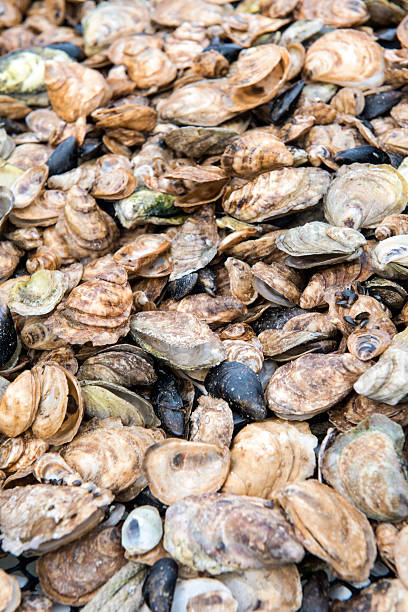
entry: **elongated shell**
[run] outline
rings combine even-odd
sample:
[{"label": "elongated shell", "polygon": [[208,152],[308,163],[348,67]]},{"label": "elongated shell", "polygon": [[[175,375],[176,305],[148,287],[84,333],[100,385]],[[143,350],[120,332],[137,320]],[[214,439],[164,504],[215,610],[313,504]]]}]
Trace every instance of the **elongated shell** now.
[{"label": "elongated shell", "polygon": [[352,389],[353,385],[361,374],[370,368],[370,363],[364,362],[349,354],[311,354],[302,356],[278,368],[269,381],[265,394],[268,405],[279,417],[291,420],[303,420],[325,411],[347,395]]},{"label": "elongated shell", "polygon": [[268,265],[262,262],[257,262],[252,268],[252,272],[254,279],[254,286],[258,293],[273,304],[281,306],[293,306],[299,303],[302,283],[302,279],[299,273],[281,263],[275,262]]},{"label": "elongated shell", "polygon": [[384,80],[384,67],[383,52],[380,46],[371,39],[366,33],[351,29],[337,29],[322,36],[308,48],[305,60],[305,72],[308,79],[336,84],[345,87],[349,86],[363,89],[381,86]]},{"label": "elongated shell", "polygon": [[150,312],[138,313],[131,318],[131,332],[136,341],[146,350],[154,355],[166,360],[172,364],[185,369],[193,369],[211,366],[225,359],[225,351],[220,340],[210,329],[207,324],[191,314],[180,312],[157,312]]},{"label": "elongated shell", "polygon": [[403,176],[390,165],[358,164],[340,167],[335,179],[330,186],[325,201],[325,217],[331,225],[350,227],[357,229],[364,227],[374,228],[388,215],[401,212],[406,206],[408,199],[408,185]]},{"label": "elongated shell", "polygon": [[349,581],[362,581],[367,579],[376,557],[376,547],[374,533],[366,517],[350,503],[347,499],[331,488],[315,480],[309,480],[290,484],[278,493],[278,499],[295,528],[295,533],[308,551],[327,562],[333,572],[342,579]]},{"label": "elongated shell", "polygon": [[370,518],[382,521],[398,521],[408,517],[408,467],[403,455],[403,448],[405,440],[402,427],[381,414],[375,414],[366,418],[356,427],[335,437],[328,433],[327,443],[322,445],[320,457],[320,467],[324,479]]},{"label": "elongated shell", "polygon": [[317,204],[327,191],[330,181],[330,173],[318,168],[282,168],[284,169],[266,172],[225,196],[223,202],[223,208],[226,213],[242,221],[255,222],[263,221],[308,208]]},{"label": "elongated shell", "polygon": [[[225,572],[244,570],[253,568],[274,567],[300,561],[303,556],[303,548],[293,536],[292,530],[281,512],[275,508],[271,508],[266,501],[256,498],[226,494],[213,493],[199,496],[191,496],[172,505],[166,512],[165,525],[164,547],[176,561],[198,571],[206,571],[213,575]],[[219,546],[219,541],[223,541],[223,547]]]},{"label": "elongated shell", "polygon": [[203,442],[229,448],[233,433],[233,414],[227,403],[223,400],[214,398],[209,395],[201,395],[198,401],[198,406],[191,415],[190,420],[190,440],[196,442]]},{"label": "elongated shell", "polygon": [[290,482],[305,479],[313,475],[315,464],[314,448],[317,444],[317,439],[311,433],[309,427],[306,423],[290,423],[273,419],[269,419],[260,423],[254,423],[246,426],[235,436],[231,452],[231,467],[230,472],[223,486],[222,492],[260,497],[267,499],[273,499],[277,491]]},{"label": "elongated shell", "polygon": [[167,307],[171,311],[184,312],[193,314],[199,319],[204,321],[208,324],[213,324],[228,323],[238,318],[238,317],[246,314],[246,307],[238,300],[229,296],[217,296],[213,297],[205,293],[187,296],[175,303],[166,305],[164,302],[162,308]]}]

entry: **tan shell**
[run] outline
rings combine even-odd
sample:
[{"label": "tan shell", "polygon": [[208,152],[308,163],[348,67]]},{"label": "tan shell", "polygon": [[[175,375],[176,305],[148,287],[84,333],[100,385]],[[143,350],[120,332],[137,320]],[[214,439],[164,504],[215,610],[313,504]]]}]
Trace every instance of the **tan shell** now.
[{"label": "tan shell", "polygon": [[382,610],[403,610],[408,604],[408,590],[399,579],[382,579],[361,591],[354,597],[344,602],[334,601],[333,612],[358,612],[365,607],[369,606],[373,609]]},{"label": "tan shell", "polygon": [[252,272],[254,279],[254,284],[255,288],[259,294],[274,305],[287,306],[293,306],[299,303],[302,283],[302,279],[299,273],[281,263],[276,263],[266,264],[262,262],[258,262],[252,266]]},{"label": "tan shell", "polygon": [[264,357],[259,341],[255,339],[249,341],[239,340],[224,340],[223,345],[227,354],[227,361],[239,362],[243,363],[258,373],[262,369]]},{"label": "tan shell", "polygon": [[65,543],[72,541],[91,530],[94,526],[100,522],[104,514],[102,508],[113,500],[112,494],[104,489],[90,493],[87,488],[72,486],[57,486],[41,484],[18,486],[11,489],[0,491],[0,522],[2,534],[2,545],[3,549],[17,555],[27,551],[47,552],[58,548]]},{"label": "tan shell", "polygon": [[[199,496],[191,496],[172,505],[166,512],[164,546],[174,559],[192,569],[200,571],[206,571],[213,575],[225,572],[274,567],[299,562],[303,556],[303,548],[293,536],[291,529],[280,510],[270,507],[270,502],[255,498],[226,494],[212,493]],[[218,545],[221,540],[224,546]]]},{"label": "tan shell", "polygon": [[408,233],[408,215],[404,214],[392,214],[386,216],[382,221],[376,228],[375,233],[375,237],[379,240],[383,240],[392,236]]},{"label": "tan shell", "polygon": [[408,273],[408,259],[407,255],[408,249],[408,234],[392,236],[381,241],[371,250],[371,258],[373,269],[381,276],[387,278],[404,278]]},{"label": "tan shell", "polygon": [[282,168],[284,169],[266,172],[225,196],[223,202],[223,208],[226,213],[242,221],[255,222],[263,221],[308,208],[317,204],[326,192],[330,181],[330,175],[325,170],[310,168]]},{"label": "tan shell", "polygon": [[184,22],[192,22],[204,26],[214,25],[221,22],[222,8],[212,4],[199,0],[194,0],[194,2],[181,0],[165,0],[157,3],[152,15],[152,19],[159,24],[167,26],[178,26]]},{"label": "tan shell", "polygon": [[11,191],[14,197],[14,208],[24,208],[30,204],[40,193],[48,177],[48,167],[45,165],[30,168],[14,181],[11,187]]},{"label": "tan shell", "polygon": [[274,499],[276,493],[288,483],[305,479],[313,475],[315,464],[315,458],[314,449],[317,444],[317,439],[311,433],[309,427],[306,423],[289,423],[272,418],[261,423],[254,423],[246,426],[235,436],[231,451],[231,470],[222,488],[222,492],[260,497],[267,499]]},{"label": "tan shell", "polygon": [[194,442],[198,442],[217,445],[218,446],[229,448],[233,433],[233,417],[232,412],[228,405],[224,400],[206,395],[201,395],[198,401],[198,406],[192,413],[190,417],[190,434],[189,439]]},{"label": "tan shell", "polygon": [[325,201],[325,217],[331,225],[350,227],[357,229],[364,227],[376,227],[388,215],[401,212],[406,206],[408,199],[408,185],[402,175],[390,165],[356,164],[339,168],[337,176],[329,187]]},{"label": "tan shell", "polygon": [[404,435],[401,427],[382,414],[373,414],[365,419],[356,427],[343,434],[336,436],[329,433],[320,453],[319,463],[324,479],[370,518],[383,521],[397,521],[408,517],[408,492],[407,469],[403,457]]},{"label": "tan shell", "polygon": [[12,311],[25,316],[46,314],[53,310],[61,300],[67,288],[67,283],[63,273],[56,270],[39,270],[32,275],[27,281],[22,280],[14,284],[10,292],[8,300],[8,306]]},{"label": "tan shell", "polygon": [[118,571],[126,562],[123,549],[120,542],[120,530],[117,526],[111,527],[98,526],[88,534],[77,540],[58,549],[41,556],[37,564],[37,569],[42,589],[53,600],[61,604],[76,605],[82,605],[88,602],[102,585]]},{"label": "tan shell", "polygon": [[254,282],[251,270],[249,265],[235,258],[229,257],[224,264],[227,269],[229,277],[230,288],[232,295],[246,305],[250,304],[255,301],[257,297],[257,293],[254,287]]},{"label": "tan shell", "polygon": [[151,356],[140,348],[132,345],[121,344],[119,345],[110,347],[103,349],[83,362],[78,374],[78,380],[101,380],[129,387],[140,384],[152,384],[156,379],[156,377]]},{"label": "tan shell", "polygon": [[30,466],[41,456],[48,450],[48,443],[35,437],[29,432],[25,432],[24,434],[15,438],[7,438],[0,446],[0,459],[1,469],[9,473],[18,472]]},{"label": "tan shell", "polygon": [[16,437],[29,428],[35,417],[40,399],[41,390],[39,378],[28,370],[25,370],[9,385],[0,402],[0,432],[9,437]]},{"label": "tan shell", "polygon": [[61,191],[51,189],[41,192],[38,197],[25,208],[17,210],[11,212],[10,218],[14,224],[18,227],[48,226],[53,225],[57,222],[60,211],[64,208],[66,200],[65,194]]},{"label": "tan shell", "polygon": [[7,573],[2,569],[0,569],[0,588],[1,598],[0,603],[2,612],[15,612],[19,606],[21,601],[21,593],[18,581],[15,577]]},{"label": "tan shell", "polygon": [[326,25],[330,25],[339,28],[360,25],[368,20],[369,16],[365,3],[361,0],[353,1],[355,0],[328,0],[324,3],[320,3],[315,0],[301,0],[297,5],[295,13],[297,20],[304,19],[322,19]]},{"label": "tan shell", "polygon": [[141,234],[133,241],[125,245],[114,254],[113,259],[119,265],[123,266],[128,273],[130,277],[135,275],[141,267],[154,261],[160,255],[166,251],[170,246],[171,242],[165,234]]},{"label": "tan shell", "polygon": [[325,411],[347,395],[352,390],[353,385],[361,374],[370,368],[370,362],[363,362],[349,354],[333,354],[318,354],[305,355],[278,368],[271,378],[266,389],[265,395],[269,408],[282,418],[298,420],[303,420]]},{"label": "tan shell", "polygon": [[[110,89],[101,73],[76,62],[45,61],[44,79],[49,99],[53,109],[62,120],[69,122],[75,122],[79,117],[88,115],[97,108],[104,105],[109,99],[111,95]],[[84,83],[88,84],[86,88],[82,87]]]},{"label": "tan shell", "polygon": [[380,329],[371,329],[366,327],[362,330],[356,330],[351,333],[347,340],[347,347],[350,353],[359,359],[365,361],[379,356],[391,345],[392,337],[387,331]]},{"label": "tan shell", "polygon": [[376,43],[364,32],[351,29],[337,29],[322,36],[308,49],[305,60],[305,73],[307,78],[313,81],[322,81],[339,85],[344,87],[348,86],[362,89],[381,86],[384,80],[384,67],[383,52],[380,46]]},{"label": "tan shell", "polygon": [[360,582],[367,579],[376,557],[376,547],[374,534],[367,518],[344,497],[329,487],[311,479],[301,482],[292,483],[288,485],[278,493],[278,499],[294,526],[296,534],[307,550],[327,562],[332,572],[344,580]]},{"label": "tan shell", "polygon": [[240,301],[232,297],[226,296],[217,296],[213,297],[204,292],[200,294],[190,295],[174,303],[162,303],[161,308],[173,311],[189,313],[194,315],[199,319],[209,324],[213,324],[228,323],[236,319],[240,316],[246,314],[246,308]]},{"label": "tan shell", "polygon": [[347,431],[359,423],[367,417],[377,413],[386,416],[402,426],[405,426],[408,422],[408,416],[406,413],[406,404],[398,404],[394,407],[384,403],[364,397],[364,396],[353,393],[349,399],[344,404],[329,410],[329,421],[340,431]]},{"label": "tan shell", "polygon": [[37,591],[23,591],[22,596],[22,601],[18,612],[51,612],[52,607],[53,605],[51,600],[42,593]]},{"label": "tan shell", "polygon": [[31,275],[39,269],[56,270],[60,269],[62,263],[62,259],[59,253],[53,249],[49,247],[45,246],[40,246],[37,250],[32,256],[27,259],[26,266],[27,270]]},{"label": "tan shell", "polygon": [[145,454],[144,463],[144,469],[152,494],[165,504],[170,505],[190,495],[200,495],[204,493],[211,493],[220,489],[229,471],[230,455],[228,448],[202,442],[197,442],[174,439],[167,439],[150,447]]}]

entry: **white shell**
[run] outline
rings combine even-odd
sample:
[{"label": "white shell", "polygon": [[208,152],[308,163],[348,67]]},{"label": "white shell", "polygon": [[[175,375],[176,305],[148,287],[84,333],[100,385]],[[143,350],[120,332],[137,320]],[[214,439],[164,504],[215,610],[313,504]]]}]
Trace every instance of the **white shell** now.
[{"label": "white shell", "polygon": [[233,601],[230,589],[221,582],[219,580],[206,578],[195,578],[197,579],[178,580],[176,585],[171,612],[186,612],[188,603],[192,598],[205,593],[210,593],[216,591],[220,591],[230,596]]},{"label": "white shell", "polygon": [[161,540],[163,533],[162,521],[158,510],[152,506],[147,505],[135,508],[128,516],[125,521],[122,528],[122,545],[126,550],[128,554],[132,555],[143,554],[153,549]]}]

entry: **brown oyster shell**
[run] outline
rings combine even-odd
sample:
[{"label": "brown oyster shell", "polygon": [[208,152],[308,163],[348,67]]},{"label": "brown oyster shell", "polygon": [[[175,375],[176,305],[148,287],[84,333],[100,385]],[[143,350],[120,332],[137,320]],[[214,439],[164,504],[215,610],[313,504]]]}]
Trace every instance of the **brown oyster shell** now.
[{"label": "brown oyster shell", "polygon": [[393,610],[404,609],[408,604],[408,591],[400,580],[384,578],[364,589],[355,596],[345,602],[336,601],[333,605],[332,612],[358,612],[368,606],[375,610]]},{"label": "brown oyster shell", "polygon": [[370,362],[364,362],[349,354],[333,354],[328,355],[320,354],[313,354],[305,355],[278,368],[271,378],[266,389],[265,395],[269,408],[281,418],[303,420],[325,411],[347,395],[352,390],[353,385],[361,374],[370,368]]},{"label": "brown oyster shell", "polygon": [[302,284],[302,279],[299,273],[281,263],[277,263],[266,264],[262,262],[257,262],[251,268],[254,279],[254,284],[255,288],[259,294],[274,305],[287,306],[293,306],[299,303]]},{"label": "brown oyster shell", "polygon": [[65,543],[75,540],[92,529],[103,517],[102,507],[108,504],[113,500],[113,496],[109,491],[101,490],[90,493],[87,488],[70,486],[37,485],[18,486],[11,489],[0,491],[0,518],[2,546],[4,550],[8,551],[15,555],[31,551],[46,552],[58,548]]},{"label": "brown oyster shell", "polygon": [[21,600],[21,593],[19,583],[15,577],[7,573],[2,569],[0,569],[0,582],[1,604],[2,608],[0,608],[6,612],[13,612],[19,608]]},{"label": "brown oyster shell", "polygon": [[357,394],[353,392],[350,398],[344,404],[340,404],[339,406],[329,410],[329,421],[340,431],[347,431],[370,415],[377,413],[386,416],[402,426],[405,426],[408,422],[408,416],[406,412],[406,404],[399,404],[392,406]]},{"label": "brown oyster shell", "polygon": [[188,296],[174,303],[163,303],[161,308],[173,311],[189,313],[194,315],[199,319],[209,324],[213,324],[228,323],[236,319],[240,316],[246,314],[246,308],[240,301],[232,297],[226,296],[217,296],[213,297],[205,293]]},{"label": "brown oyster shell", "polygon": [[[270,507],[270,503],[258,498],[215,493],[198,496],[191,496],[172,505],[166,512],[165,524],[164,547],[176,561],[194,570],[205,571],[214,575],[225,572],[274,567],[300,561],[303,556],[303,548],[294,537],[290,526],[278,509]],[[219,547],[220,539],[224,545]],[[195,529],[198,524],[200,529]]]},{"label": "brown oyster shell", "polygon": [[140,384],[152,384],[157,378],[154,370],[152,357],[149,354],[138,347],[131,345],[122,344],[103,349],[94,355],[85,360],[81,366],[78,375],[78,380],[101,380],[129,387]]},{"label": "brown oyster shell", "polygon": [[278,499],[294,526],[296,534],[307,550],[327,563],[334,574],[347,581],[361,581],[366,580],[373,565],[376,557],[376,547],[374,533],[366,517],[350,503],[347,499],[331,488],[315,480],[310,479],[302,482],[291,483],[278,493]]},{"label": "brown oyster shell", "polygon": [[126,562],[123,549],[120,542],[120,530],[118,526],[99,526],[81,538],[43,556],[38,560],[37,569],[41,585],[46,595],[58,603],[72,605],[82,605],[88,602],[102,585],[114,575]]},{"label": "brown oyster shell", "polygon": [[391,345],[392,337],[387,331],[380,329],[371,329],[366,327],[362,330],[356,330],[351,333],[347,340],[347,347],[349,352],[359,359],[365,361],[372,359],[380,355]]},{"label": "brown oyster shell", "polygon": [[230,256],[224,264],[228,271],[231,294],[245,305],[248,305],[255,301],[258,296],[254,286],[254,281],[250,266],[246,263]]},{"label": "brown oyster shell", "polygon": [[18,248],[11,242],[7,241],[0,241],[0,282],[7,280],[13,273],[19,262],[22,251]]},{"label": "brown oyster shell", "polygon": [[223,486],[222,491],[228,493],[273,499],[278,491],[288,483],[305,479],[313,475],[315,464],[315,458],[314,449],[317,444],[317,439],[311,433],[307,423],[292,423],[271,419],[258,423],[254,423],[246,426],[235,436],[231,451],[231,467],[230,472]]},{"label": "brown oyster shell", "polygon": [[144,471],[152,494],[165,504],[170,505],[190,495],[198,495],[215,492],[220,489],[226,478],[230,467],[230,454],[228,448],[208,443],[175,439],[168,439],[157,443],[147,449],[144,459]]},{"label": "brown oyster shell", "polygon": [[224,340],[223,345],[227,354],[227,361],[239,362],[243,363],[258,373],[259,373],[262,368],[264,360],[264,356],[259,341],[255,339],[249,341],[239,340]]},{"label": "brown oyster shell", "polygon": [[194,442],[200,442],[210,444],[214,444],[223,447],[229,448],[233,433],[233,417],[231,409],[225,401],[219,398],[214,398],[208,395],[202,395],[198,400],[198,407],[191,413],[190,420],[190,432],[189,439]]},{"label": "brown oyster shell", "polygon": [[141,234],[133,241],[125,245],[114,254],[113,259],[119,265],[123,266],[128,273],[130,277],[134,276],[138,272],[140,268],[152,262],[170,247],[171,242],[165,234]]},{"label": "brown oyster shell", "polygon": [[29,432],[23,434],[15,438],[7,438],[0,446],[0,459],[1,469],[9,473],[18,472],[30,466],[41,456],[47,451],[49,445],[46,441],[38,439]]},{"label": "brown oyster shell", "polygon": [[408,215],[404,214],[392,214],[386,216],[377,226],[375,230],[375,237],[379,240],[383,240],[389,237],[408,233]]},{"label": "brown oyster shell", "polygon": [[40,399],[41,390],[39,378],[28,370],[25,370],[9,385],[0,401],[0,432],[9,437],[16,437],[30,427],[35,417]]},{"label": "brown oyster shell", "polygon": [[52,606],[52,601],[42,593],[37,591],[24,591],[22,594],[22,601],[18,612],[51,612]]}]

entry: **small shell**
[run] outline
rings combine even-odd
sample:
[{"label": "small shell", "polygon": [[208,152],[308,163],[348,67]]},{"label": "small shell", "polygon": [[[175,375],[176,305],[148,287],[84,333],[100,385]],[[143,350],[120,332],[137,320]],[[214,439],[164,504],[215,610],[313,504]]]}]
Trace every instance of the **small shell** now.
[{"label": "small shell", "polygon": [[408,233],[408,215],[404,214],[392,214],[385,217],[382,221],[376,228],[375,233],[375,237],[379,240],[383,240],[389,237]]},{"label": "small shell", "polygon": [[11,187],[11,191],[14,197],[14,208],[24,208],[30,204],[40,193],[48,177],[48,168],[45,164],[41,166],[33,167],[28,169],[21,176],[16,179]]},{"label": "small shell", "polygon": [[326,481],[369,517],[381,521],[398,521],[408,517],[408,469],[403,456],[404,436],[402,428],[382,414],[375,414],[363,420],[357,427],[337,436],[329,433],[322,445],[319,460],[320,468]]},{"label": "small shell", "polygon": [[308,79],[333,83],[344,87],[373,88],[381,86],[384,80],[384,61],[381,47],[376,43],[364,32],[351,29],[337,29],[322,36],[308,48],[305,61],[305,72]]},{"label": "small shell", "polygon": [[230,455],[228,448],[206,443],[172,439],[167,439],[152,446],[147,450],[144,460],[144,469],[152,493],[165,504],[170,505],[190,495],[197,495],[214,492],[220,489],[229,471]]},{"label": "small shell", "polygon": [[222,492],[260,497],[267,499],[274,499],[276,492],[288,483],[305,479],[313,475],[315,464],[314,448],[317,444],[317,439],[311,433],[307,423],[291,423],[270,419],[259,423],[254,423],[246,426],[235,436],[231,452],[231,467],[230,472],[223,486]]},{"label": "small shell", "polygon": [[251,368],[254,372],[259,373],[262,368],[264,358],[260,344],[257,340],[248,341],[240,340],[223,340],[223,345],[226,350],[228,362],[239,362],[244,364]]},{"label": "small shell", "polygon": [[155,507],[146,505],[135,508],[127,517],[122,527],[122,544],[127,554],[132,556],[143,554],[153,549],[161,540],[163,532],[162,520],[158,511]]},{"label": "small shell", "polygon": [[[359,592],[357,595],[345,601],[335,601],[333,608],[333,612],[359,612],[365,607],[369,606],[373,609],[382,610],[398,610],[398,607],[403,610],[408,604],[408,590],[399,579],[382,579]],[[394,4],[394,7],[401,8]]]},{"label": "small shell", "polygon": [[386,330],[376,329],[372,329],[365,327],[364,329],[356,330],[351,333],[347,340],[347,347],[350,353],[362,361],[366,361],[379,356],[391,345],[392,337]]},{"label": "small shell", "polygon": [[403,278],[408,275],[408,235],[398,235],[387,238],[378,243],[371,251],[372,265],[374,270],[381,276],[388,278]]},{"label": "small shell", "polygon": [[33,421],[37,411],[41,393],[40,384],[38,377],[33,375],[29,370],[25,370],[9,385],[1,399],[0,406],[0,431],[9,437],[15,437],[19,435],[29,428]]},{"label": "small shell", "polygon": [[237,608],[237,603],[233,597],[228,587],[218,580],[209,578],[195,578],[188,580],[177,580],[171,612],[204,612],[207,610],[217,612],[236,612]]},{"label": "small shell", "polygon": [[269,381],[266,391],[266,398],[269,408],[275,412],[280,418],[299,420],[303,420],[325,411],[347,395],[352,390],[353,385],[361,374],[370,368],[370,362],[364,362],[349,354],[311,354],[302,356],[278,368]]},{"label": "small shell", "polygon": [[248,305],[255,301],[257,297],[257,292],[255,289],[253,276],[249,265],[235,258],[229,257],[225,262],[225,266],[228,271],[230,287],[232,295],[246,305]]},{"label": "small shell", "polygon": [[[270,507],[270,503],[256,498],[226,494],[213,493],[190,497],[175,503],[166,511],[164,545],[166,549],[176,561],[198,571],[206,571],[213,575],[225,572],[280,566],[301,561],[303,557],[303,548],[294,537],[291,529],[280,510]],[[223,547],[219,546],[219,541],[223,541]]]},{"label": "small shell", "polygon": [[1,603],[1,610],[5,612],[15,612],[19,606],[21,601],[21,593],[18,581],[15,577],[7,573],[2,569],[0,569],[0,581]]},{"label": "small shell", "polygon": [[113,259],[119,265],[123,266],[128,273],[130,277],[134,276],[142,266],[150,263],[167,250],[170,246],[171,242],[165,234],[141,234],[133,241],[125,245],[114,254]]},{"label": "small shell", "polygon": [[375,537],[367,518],[344,497],[334,490],[316,480],[309,479],[305,481],[290,484],[278,493],[278,499],[295,528],[295,533],[308,551],[325,561],[333,572],[343,580],[359,582],[367,579],[372,568],[376,557]]},{"label": "small shell", "polygon": [[14,285],[9,295],[8,304],[12,311],[25,316],[46,314],[53,310],[61,300],[67,288],[66,278],[62,272],[55,270],[39,270],[32,275],[27,282],[23,280]]},{"label": "small shell", "polygon": [[223,400],[214,398],[208,395],[201,395],[198,401],[198,406],[192,413],[190,419],[190,435],[189,439],[194,442],[203,442],[209,444],[213,444],[229,448],[233,433],[233,414],[227,403]]},{"label": "small shell", "polygon": [[143,224],[147,221],[152,221],[157,218],[176,215],[178,209],[174,207],[175,196],[151,190],[140,184],[131,196],[114,203],[116,213],[122,225],[126,228],[131,229],[137,225]]}]

